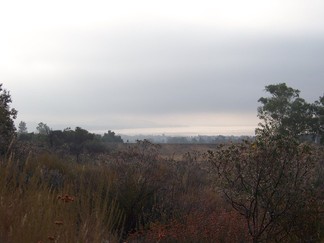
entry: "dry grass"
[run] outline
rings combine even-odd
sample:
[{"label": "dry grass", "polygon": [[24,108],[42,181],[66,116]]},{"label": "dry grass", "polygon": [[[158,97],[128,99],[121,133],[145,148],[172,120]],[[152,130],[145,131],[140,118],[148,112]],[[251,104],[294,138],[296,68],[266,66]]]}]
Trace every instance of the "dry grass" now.
[{"label": "dry grass", "polygon": [[[69,155],[59,158],[54,154],[37,152],[33,155],[6,158],[0,162],[0,242],[16,243],[25,242],[92,242],[96,243],[111,242],[250,242],[246,225],[243,218],[232,210],[218,191],[214,174],[206,160],[206,150],[211,149],[210,145],[167,145],[157,146],[145,142],[134,145],[123,145],[114,153],[100,155],[100,163],[96,163],[96,157],[84,159],[84,164],[79,164],[69,159]],[[322,189],[323,179],[319,179],[317,187]],[[323,178],[322,171],[317,177]],[[322,161],[323,155],[318,158]]]},{"label": "dry grass", "polygon": [[[123,222],[123,215],[115,201],[109,197],[109,187],[107,171],[103,171],[98,168],[96,172],[92,171],[96,178],[94,187],[92,179],[87,173],[92,169],[83,167],[75,164],[67,166],[62,162],[53,157],[47,155],[36,158],[30,158],[22,164],[12,157],[1,163],[0,180],[0,242],[101,242],[104,240],[109,240],[109,242],[118,242],[120,234],[116,229],[120,229]],[[50,184],[56,181],[54,187]]]}]

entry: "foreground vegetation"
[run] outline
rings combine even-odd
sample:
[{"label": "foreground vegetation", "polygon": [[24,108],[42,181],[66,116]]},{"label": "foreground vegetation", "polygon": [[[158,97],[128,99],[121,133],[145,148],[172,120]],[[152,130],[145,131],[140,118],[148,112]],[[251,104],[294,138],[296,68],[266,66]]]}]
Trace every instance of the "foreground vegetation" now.
[{"label": "foreground vegetation", "polygon": [[[0,242],[9,242],[151,242],[258,242],[279,240],[287,242],[320,242],[323,238],[323,180],[324,176],[323,165],[324,157],[323,150],[318,147],[288,147],[295,153],[294,149],[302,150],[290,158],[284,146],[276,155],[277,161],[292,161],[286,168],[264,167],[276,157],[269,157],[274,151],[265,149],[264,145],[249,142],[227,145],[210,150],[209,155],[193,150],[176,159],[169,158],[160,152],[160,146],[152,144],[147,141],[142,141],[134,145],[120,145],[115,151],[105,155],[105,160],[90,160],[83,163],[77,163],[73,156],[60,158],[54,153],[37,149],[29,153],[18,152],[1,161],[0,189]],[[219,177],[217,171],[222,168],[218,163],[220,156],[226,165],[221,172],[227,179]],[[263,163],[262,171],[256,172],[255,162]],[[237,166],[239,162],[242,166],[239,171]],[[299,178],[297,183],[290,178]],[[300,154],[302,159],[297,159]],[[259,179],[253,176],[259,175]]]},{"label": "foreground vegetation", "polygon": [[120,138],[110,131],[103,136],[98,136],[78,127],[74,130],[52,131],[46,124],[40,123],[37,134],[26,132],[25,125],[21,122],[17,136],[13,122],[17,112],[9,106],[11,99],[9,93],[0,89],[0,145],[0,242],[322,242],[324,238],[324,167],[323,132],[324,97],[312,106],[299,97],[299,91],[290,88],[283,84],[266,86],[272,97],[259,99],[263,106],[259,108],[258,115],[263,120],[253,140],[217,145],[156,145],[146,140],[131,144],[123,144]]},{"label": "foreground vegetation", "polygon": [[221,195],[215,191],[208,165],[204,163],[204,155],[194,152],[185,154],[182,159],[177,161],[161,157],[158,146],[145,141],[131,147],[123,146],[117,151],[107,156],[106,163],[95,164],[90,161],[82,164],[65,159],[60,159],[54,154],[38,151],[19,158],[12,156],[2,161],[1,166],[0,184],[1,188],[0,229],[0,242],[46,242],[52,239],[58,242],[117,242],[122,239],[131,242],[150,242],[154,241],[195,242],[201,241],[212,242],[235,242],[240,239],[248,242],[249,237],[242,218],[226,204]]}]

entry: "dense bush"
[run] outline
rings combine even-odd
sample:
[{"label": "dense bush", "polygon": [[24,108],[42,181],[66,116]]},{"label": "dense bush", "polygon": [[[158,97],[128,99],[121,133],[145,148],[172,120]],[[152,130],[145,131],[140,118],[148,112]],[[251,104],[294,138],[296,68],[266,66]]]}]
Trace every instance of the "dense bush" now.
[{"label": "dense bush", "polygon": [[320,241],[319,226],[321,224],[320,209],[324,204],[320,197],[318,183],[319,176],[315,168],[320,168],[323,157],[319,158],[318,150],[312,145],[300,143],[292,137],[288,136],[275,135],[273,136],[259,136],[255,141],[222,146],[216,152],[210,152],[210,160],[214,167],[219,179],[219,187],[223,192],[232,207],[246,219],[248,230],[254,242],[272,241],[289,242],[303,241],[312,242]]}]

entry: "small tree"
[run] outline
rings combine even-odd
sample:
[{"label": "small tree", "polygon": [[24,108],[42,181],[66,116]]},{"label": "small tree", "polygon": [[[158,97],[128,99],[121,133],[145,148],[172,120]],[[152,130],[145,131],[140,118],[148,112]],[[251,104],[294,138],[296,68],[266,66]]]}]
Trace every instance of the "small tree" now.
[{"label": "small tree", "polygon": [[46,147],[51,145],[50,137],[51,129],[48,125],[42,122],[40,122],[36,128],[37,132],[35,137],[33,138],[35,139],[34,141],[38,143],[38,145],[42,147]]},{"label": "small tree", "polygon": [[[317,240],[317,235],[316,218],[311,215],[317,215],[316,208],[313,204],[312,190],[314,161],[311,148],[304,144],[300,144],[291,136],[276,135],[272,136],[257,137],[256,142],[248,142],[221,147],[215,152],[209,152],[209,160],[216,170],[219,181],[219,186],[232,207],[245,217],[250,235],[252,236],[254,242],[273,241],[280,242],[290,240],[295,242],[302,238],[311,242]],[[301,229],[310,229],[301,236],[297,234]]]},{"label": "small tree", "polygon": [[48,135],[50,134],[51,130],[48,125],[42,122],[40,122],[36,128],[36,129],[40,135]]},{"label": "small tree", "polygon": [[108,133],[104,133],[103,138],[102,136],[102,141],[109,143],[123,143],[123,141],[121,137],[122,136],[117,136],[114,131],[108,130]]},{"label": "small tree", "polygon": [[14,137],[16,128],[15,128],[13,119],[16,119],[17,113],[15,109],[10,107],[10,103],[12,103],[12,100],[10,94],[7,90],[3,89],[2,86],[4,84],[0,84],[0,154],[4,154],[7,150],[8,147],[10,143]]},{"label": "small tree", "polygon": [[21,121],[18,126],[18,133],[19,135],[23,134],[27,134],[28,132],[26,123],[23,121]]},{"label": "small tree", "polygon": [[77,127],[76,126],[75,131],[71,130],[65,130],[64,133],[66,136],[68,142],[69,140],[69,144],[70,152],[74,154],[76,157],[77,162],[80,162],[80,156],[84,151],[86,143],[94,139],[94,134],[89,133],[87,130],[80,128],[82,127]]}]

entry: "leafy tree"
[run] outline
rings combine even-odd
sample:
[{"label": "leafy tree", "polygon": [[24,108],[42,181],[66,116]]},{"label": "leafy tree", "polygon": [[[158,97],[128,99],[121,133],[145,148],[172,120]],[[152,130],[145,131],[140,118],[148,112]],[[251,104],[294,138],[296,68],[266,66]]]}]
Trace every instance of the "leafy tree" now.
[{"label": "leafy tree", "polygon": [[21,121],[18,126],[18,133],[19,135],[23,134],[27,134],[28,132],[26,122],[22,121]]},{"label": "leafy tree", "polygon": [[316,159],[311,148],[307,145],[301,144],[291,136],[286,136],[276,135],[274,136],[267,136],[257,137],[255,142],[248,142],[237,144],[222,146],[215,152],[209,152],[209,159],[216,171],[219,181],[219,185],[229,203],[245,218],[249,232],[253,239],[253,242],[268,242],[269,240],[275,242],[298,242],[302,240],[306,242],[316,242],[318,235],[317,201],[315,198],[313,189],[314,177],[314,164]]},{"label": "leafy tree", "polygon": [[65,137],[66,137],[63,131],[59,130],[51,130],[49,135],[49,139],[50,147],[53,148],[58,148],[64,144],[66,139]]},{"label": "leafy tree", "polygon": [[287,86],[284,82],[279,84],[269,85],[265,87],[265,90],[270,93],[271,97],[261,97],[258,101],[263,105],[258,108],[258,117],[264,121],[258,125],[262,126],[255,131],[259,135],[263,133],[277,133],[282,134],[291,135],[295,137],[306,134],[310,133],[311,129],[311,122],[313,117],[313,113],[310,105],[303,99],[299,97],[300,91]]},{"label": "leafy tree", "polygon": [[313,106],[314,112],[314,117],[312,126],[313,130],[313,133],[315,137],[315,141],[316,143],[321,142],[319,143],[324,144],[324,94],[322,97],[321,96],[317,102],[316,100]]},{"label": "leafy tree", "polygon": [[103,153],[107,151],[106,144],[102,140],[101,135],[97,135],[89,133],[88,131],[77,126],[76,129],[72,130],[69,128],[64,129],[63,131],[59,130],[51,130],[49,136],[49,143],[51,148],[58,151],[64,151],[65,154],[70,152],[75,155],[78,162],[80,161],[80,155],[85,152],[86,152],[92,155]]},{"label": "leafy tree", "polygon": [[51,145],[50,142],[50,136],[51,130],[48,125],[42,122],[40,122],[36,128],[37,132],[34,137],[34,142],[35,142],[41,147],[47,147]]},{"label": "leafy tree", "polygon": [[108,151],[107,147],[106,147],[104,142],[101,141],[101,136],[99,134],[100,138],[100,139],[99,139],[95,137],[95,139],[90,140],[85,143],[85,150],[92,156],[94,156],[96,154],[100,154],[104,153]]},{"label": "leafy tree", "polygon": [[40,135],[49,135],[51,130],[48,125],[42,122],[40,122],[36,128],[36,129]]},{"label": "leafy tree", "polygon": [[74,139],[75,143],[81,144],[88,140],[92,140],[94,136],[94,135],[90,133],[86,130],[81,128],[82,127],[76,127],[75,130],[75,134]]},{"label": "leafy tree", "polygon": [[83,153],[87,142],[93,140],[94,136],[95,135],[88,132],[88,131],[79,127],[77,127],[76,126],[75,131],[69,130],[65,130],[64,132],[67,136],[67,141],[69,141],[69,144],[70,152],[72,152],[76,157],[77,162],[80,162],[80,155]]},{"label": "leafy tree", "polygon": [[123,141],[121,137],[120,136],[116,136],[115,132],[114,132],[110,130],[109,129],[108,133],[104,133],[104,134],[102,138],[103,141],[109,143],[123,143]]},{"label": "leafy tree", "polygon": [[17,135],[18,133],[18,140],[21,141],[29,142],[33,140],[34,137],[35,139],[35,134],[33,133],[28,133],[28,131],[26,123],[27,122],[21,121],[18,126],[18,130]]},{"label": "leafy tree", "polygon": [[0,84],[0,154],[4,154],[7,150],[7,149],[15,134],[16,129],[14,125],[14,121],[12,120],[16,119],[17,113],[15,109],[10,107],[10,103],[12,103],[12,101],[10,93],[6,90],[2,88],[2,84]]}]

